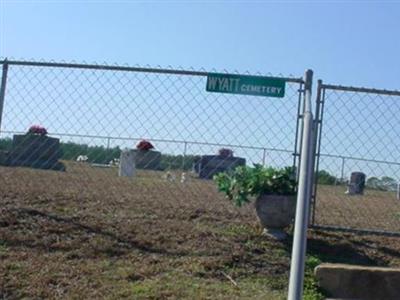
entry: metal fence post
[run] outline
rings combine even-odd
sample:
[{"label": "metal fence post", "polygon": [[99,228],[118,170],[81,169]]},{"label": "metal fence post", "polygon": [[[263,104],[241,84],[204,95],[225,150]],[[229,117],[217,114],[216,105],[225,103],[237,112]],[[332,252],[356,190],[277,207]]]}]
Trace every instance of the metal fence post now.
[{"label": "metal fence post", "polygon": [[397,200],[400,200],[400,182],[398,182],[397,189]]},{"label": "metal fence post", "polygon": [[305,260],[307,237],[307,232],[309,217],[309,210],[312,186],[312,171],[314,150],[313,143],[314,143],[313,136],[314,129],[313,116],[311,110],[311,102],[312,80],[313,73],[312,70],[307,70],[305,76],[304,114],[303,115],[303,136],[301,148],[301,158],[299,176],[299,181],[294,232],[289,284],[288,297],[289,300],[301,300],[303,292]]},{"label": "metal fence post", "polygon": [[345,163],[345,159],[344,157],[340,158],[342,159],[341,170],[341,185],[344,181],[344,171]]},{"label": "metal fence post", "polygon": [[110,137],[107,137],[107,150],[111,149],[110,148]]},{"label": "metal fence post", "polygon": [[315,225],[315,217],[317,201],[318,174],[319,170],[320,148],[321,131],[322,123],[322,113],[324,112],[320,109],[323,108],[322,92],[322,80],[317,80],[317,89],[316,102],[314,126],[313,145],[313,153],[315,153],[312,160],[312,176],[313,188],[311,196],[311,203],[312,205],[311,209],[310,222],[311,226]]},{"label": "metal fence post", "polygon": [[2,119],[4,103],[6,87],[7,79],[8,68],[8,64],[7,60],[4,60],[2,70],[2,77],[0,89],[0,130],[1,132]]},{"label": "metal fence post", "polygon": [[301,142],[301,137],[299,137],[300,125],[300,121],[302,117],[301,111],[302,97],[304,94],[304,84],[305,83],[301,82],[299,88],[298,93],[297,116],[296,128],[295,139],[293,157],[293,165],[296,169],[296,179],[298,179],[298,175],[300,162],[300,149],[298,149],[299,146]]},{"label": "metal fence post", "polygon": [[265,166],[266,160],[266,150],[264,147],[263,151],[262,164],[264,166]]},{"label": "metal fence post", "polygon": [[187,142],[185,140],[184,145],[184,147],[182,161],[182,170],[184,170],[186,157],[187,146]]}]

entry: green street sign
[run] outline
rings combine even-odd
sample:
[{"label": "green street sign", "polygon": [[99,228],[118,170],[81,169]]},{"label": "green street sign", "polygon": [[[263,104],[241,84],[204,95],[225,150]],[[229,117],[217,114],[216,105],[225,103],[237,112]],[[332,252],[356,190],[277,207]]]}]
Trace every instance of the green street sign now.
[{"label": "green street sign", "polygon": [[206,91],[211,92],[238,94],[258,96],[275,97],[283,98],[285,94],[285,80],[280,78],[272,77],[252,76],[242,75],[226,74],[210,73],[207,77]]}]

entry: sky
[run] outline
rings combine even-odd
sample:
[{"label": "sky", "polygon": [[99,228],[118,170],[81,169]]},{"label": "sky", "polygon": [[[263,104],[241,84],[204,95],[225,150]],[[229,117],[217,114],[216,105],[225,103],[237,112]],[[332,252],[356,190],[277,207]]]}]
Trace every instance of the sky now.
[{"label": "sky", "polygon": [[2,57],[33,59],[119,63],[134,65],[169,66],[200,69],[235,70],[301,76],[307,68],[314,69],[315,77],[331,83],[389,88],[398,88],[400,75],[400,41],[399,37],[400,19],[400,1],[394,1],[117,1],[35,1],[1,0],[0,51]]},{"label": "sky", "polygon": [[[400,1],[18,1],[0,0],[0,58],[65,61],[169,67],[200,70],[290,76],[301,77],[308,68],[314,70],[314,82],[320,78],[326,83],[392,89],[400,89]],[[60,91],[47,87],[47,95],[35,94],[36,99],[56,97],[73,101],[75,92],[78,96],[73,105],[85,105],[79,103],[86,96],[86,102],[109,104],[116,99],[130,96],[141,101],[141,110],[131,106],[127,111],[135,115],[139,122],[110,120],[96,124],[96,116],[106,121],[107,117],[99,112],[93,114],[93,124],[81,125],[81,132],[96,134],[119,127],[121,131],[118,136],[133,128],[138,132],[143,129],[144,117],[158,125],[139,134],[157,138],[175,138],[239,144],[249,143],[258,146],[291,149],[295,127],[295,116],[280,124],[276,117],[295,113],[296,89],[294,85],[287,86],[290,104],[273,104],[251,100],[251,106],[239,98],[203,94],[204,82],[197,79],[180,80],[171,77],[167,80],[181,103],[173,109],[173,104],[166,104],[170,111],[165,125],[155,111],[157,106],[157,93],[168,94],[168,89],[164,90],[162,78],[156,77],[151,81],[159,91],[125,90],[126,96],[114,89],[123,80],[136,80],[142,83],[149,79],[113,76],[112,96],[106,89],[95,100],[96,92],[84,94],[90,86],[76,85],[71,78],[82,78],[82,73],[69,76],[63,75],[69,86]],[[8,99],[8,122],[19,122],[23,129],[36,118],[29,119],[29,109],[40,123],[51,114],[53,126],[65,116],[52,113],[56,108],[42,114],[52,103],[37,105],[14,104]],[[47,74],[36,75],[32,77],[15,74],[9,85],[15,88],[8,97],[27,101],[24,92],[31,91],[27,86],[42,76],[35,84],[40,87]],[[199,111],[209,116],[209,122],[223,124],[224,129],[214,131],[203,125],[208,121],[198,117],[197,134],[184,135],[182,130],[194,125],[189,116],[197,104]],[[347,155],[345,148],[330,140],[325,152]],[[88,80],[92,86],[109,75],[91,74]],[[275,135],[265,138],[266,143],[256,143],[264,138],[258,128],[266,128]],[[27,116],[25,121],[14,121],[20,112]],[[256,121],[247,124],[245,120],[257,120],[264,115],[266,120],[260,123]],[[349,154],[364,156],[369,154],[356,150]],[[123,109],[115,104],[113,113],[118,114]],[[254,131],[247,138],[243,132],[246,128]],[[360,149],[365,140],[360,139],[355,148]],[[79,121],[70,121],[70,128],[79,125]],[[379,159],[379,153],[374,152],[369,158]],[[393,105],[392,109],[400,115],[400,107]],[[168,128],[177,115],[177,121],[171,126],[180,132]],[[337,132],[326,133],[333,140]],[[360,122],[373,119],[365,115]],[[7,129],[7,114],[2,127]],[[395,132],[390,138],[394,139],[400,137]],[[257,152],[256,159],[261,159],[262,153]],[[392,159],[400,158],[391,152]],[[231,133],[243,127],[236,135]],[[239,115],[234,123],[228,122]],[[376,106],[369,106],[369,110],[375,110]],[[342,165],[340,159],[333,164]],[[338,142],[344,141],[344,137],[339,137]],[[87,108],[87,114],[94,110]],[[278,159],[271,154],[271,160]],[[352,116],[345,120],[350,123]]]}]

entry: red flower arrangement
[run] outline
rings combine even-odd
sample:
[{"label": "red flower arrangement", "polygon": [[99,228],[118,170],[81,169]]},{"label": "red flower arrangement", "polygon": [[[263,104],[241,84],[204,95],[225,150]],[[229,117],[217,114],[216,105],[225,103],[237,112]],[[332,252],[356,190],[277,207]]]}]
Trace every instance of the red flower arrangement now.
[{"label": "red flower arrangement", "polygon": [[43,127],[38,125],[34,125],[30,127],[28,131],[28,134],[45,135],[47,135],[48,132],[47,132],[46,128]]},{"label": "red flower arrangement", "polygon": [[218,150],[218,155],[225,158],[229,157],[233,157],[233,151],[230,149],[226,148],[222,148]]},{"label": "red flower arrangement", "polygon": [[153,149],[154,149],[154,147],[149,141],[145,140],[141,140],[136,146],[137,149],[140,150],[147,151]]}]

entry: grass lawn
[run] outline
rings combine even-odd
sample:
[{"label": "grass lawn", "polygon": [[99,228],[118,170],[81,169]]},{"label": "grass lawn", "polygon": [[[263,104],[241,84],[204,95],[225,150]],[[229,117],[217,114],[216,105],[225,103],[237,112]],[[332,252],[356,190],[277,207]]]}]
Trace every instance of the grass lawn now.
[{"label": "grass lawn", "polygon": [[341,226],[356,228],[400,232],[400,202],[397,198],[395,192],[391,192],[366,189],[363,195],[356,195],[350,196],[345,194],[347,186],[336,186],[320,185],[318,188],[316,210],[316,223],[320,225]]},{"label": "grass lawn", "polygon": [[[42,171],[25,168],[0,168],[0,297],[8,299],[32,298],[129,299],[286,299],[291,247],[291,239],[282,243],[267,238],[261,235],[262,230],[257,221],[252,205],[238,209],[218,194],[212,182],[190,178],[185,184],[165,181],[159,172],[140,172],[135,179],[117,178],[115,169],[93,168],[85,164],[67,163],[67,172]],[[321,261],[340,262],[387,266],[400,266],[400,240],[395,238],[310,231],[306,283],[306,299],[319,299],[321,295],[315,285],[312,275],[312,268]]]}]

